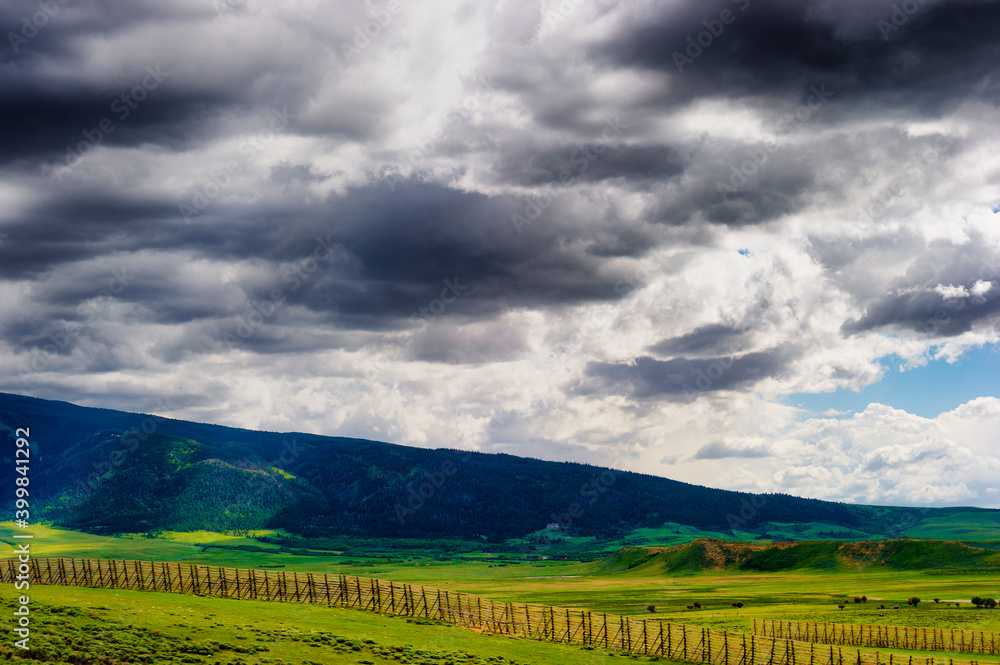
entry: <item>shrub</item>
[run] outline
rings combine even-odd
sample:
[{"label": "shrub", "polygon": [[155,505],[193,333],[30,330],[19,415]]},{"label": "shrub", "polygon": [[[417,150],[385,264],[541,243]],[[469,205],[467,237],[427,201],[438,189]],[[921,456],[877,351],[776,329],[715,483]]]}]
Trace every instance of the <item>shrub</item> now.
[{"label": "shrub", "polygon": [[907,600],[907,604],[915,607],[922,601],[917,597],[915,596],[908,599]]},{"label": "shrub", "polygon": [[845,605],[843,604],[838,604],[838,606],[842,611],[845,607]]},{"label": "shrub", "polygon": [[697,609],[701,609],[702,607],[700,603],[701,602],[696,601],[693,603],[693,607]]},{"label": "shrub", "polygon": [[992,598],[986,598],[983,603],[988,609],[992,609],[996,607],[998,603],[998,601]]},{"label": "shrub", "polygon": [[934,598],[933,601],[935,604],[940,603],[940,599],[938,598]]},{"label": "shrub", "polygon": [[854,597],[853,600],[854,603],[859,604],[862,602],[862,601],[860,597]]},{"label": "shrub", "polygon": [[879,609],[885,609],[885,605],[884,604],[880,604]]},{"label": "shrub", "polygon": [[893,605],[892,609],[900,609],[900,606],[898,605]]},{"label": "shrub", "polygon": [[865,603],[866,603],[868,599],[867,596],[863,595],[861,598],[862,602]]},{"label": "shrub", "polygon": [[737,601],[732,603],[732,607],[733,606],[737,608],[742,608],[745,604],[741,601]]},{"label": "shrub", "polygon": [[977,607],[981,607],[983,603],[983,599],[977,596],[974,596],[974,597],[970,599],[972,604]]},{"label": "shrub", "polygon": [[649,605],[647,605],[646,610],[651,613],[655,613],[655,606],[651,604]]},{"label": "shrub", "polygon": [[694,606],[692,605],[687,605],[687,609],[689,609],[689,610],[694,608]]}]

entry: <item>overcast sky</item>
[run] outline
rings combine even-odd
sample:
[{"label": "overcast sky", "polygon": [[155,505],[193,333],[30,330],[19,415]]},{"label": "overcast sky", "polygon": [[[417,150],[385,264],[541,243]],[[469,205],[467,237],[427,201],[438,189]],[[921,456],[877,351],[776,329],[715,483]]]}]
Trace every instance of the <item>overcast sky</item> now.
[{"label": "overcast sky", "polygon": [[243,427],[361,437],[419,446],[464,448],[608,465],[719,487],[871,503],[1000,506],[1000,380],[1000,3],[944,0],[562,0],[331,2],[315,0],[7,1],[0,6],[0,391]]}]

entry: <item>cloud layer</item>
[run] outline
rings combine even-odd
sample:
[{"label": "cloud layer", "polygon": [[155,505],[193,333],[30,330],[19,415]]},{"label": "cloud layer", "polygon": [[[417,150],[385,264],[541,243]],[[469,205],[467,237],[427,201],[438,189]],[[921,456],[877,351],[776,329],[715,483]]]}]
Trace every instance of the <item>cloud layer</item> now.
[{"label": "cloud layer", "polygon": [[37,3],[17,0],[0,7],[4,104],[0,114],[0,390],[135,410],[158,410],[172,416],[241,426],[359,436],[416,445],[465,447],[621,466],[707,484],[870,502],[997,505],[987,475],[999,458],[984,442],[998,415],[989,395],[928,421],[876,403],[860,414],[825,416],[788,407],[786,394],[860,388],[879,380],[890,355],[913,367],[1000,341],[1000,168],[999,4],[964,0],[930,0],[882,6],[864,2],[526,0],[474,4],[410,0],[326,7],[309,2],[214,1]]}]

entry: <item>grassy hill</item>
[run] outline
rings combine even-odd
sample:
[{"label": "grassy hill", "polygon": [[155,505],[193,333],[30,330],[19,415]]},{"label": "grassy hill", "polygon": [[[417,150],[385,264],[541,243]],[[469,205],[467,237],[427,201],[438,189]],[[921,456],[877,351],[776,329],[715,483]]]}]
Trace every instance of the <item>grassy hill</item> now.
[{"label": "grassy hill", "polygon": [[[977,534],[994,533],[1000,511],[973,509],[924,509],[848,505],[776,494],[756,495],[709,488],[644,474],[616,471],[583,464],[549,462],[500,454],[469,453],[445,448],[423,449],[358,439],[251,431],[74,405],[0,393],[0,434],[13,439],[15,427],[31,427],[32,520],[47,519],[57,524],[99,533],[208,530],[213,532],[276,528],[314,538],[343,535],[370,538],[461,539],[495,543],[540,532],[553,520],[563,526],[553,536],[621,540],[636,534],[663,543],[716,534],[739,539],[831,537],[866,538],[883,534],[899,535],[922,525],[928,530],[980,524]],[[7,460],[1,472],[13,476],[13,460]]]},{"label": "grassy hill", "polygon": [[709,570],[732,570],[772,572],[808,569],[836,571],[841,570],[992,570],[1000,569],[1000,552],[953,542],[908,539],[844,542],[829,541],[783,542],[768,544],[702,539],[691,543],[667,548],[634,547],[621,549],[606,560],[605,567],[610,572],[633,570],[671,574]]}]

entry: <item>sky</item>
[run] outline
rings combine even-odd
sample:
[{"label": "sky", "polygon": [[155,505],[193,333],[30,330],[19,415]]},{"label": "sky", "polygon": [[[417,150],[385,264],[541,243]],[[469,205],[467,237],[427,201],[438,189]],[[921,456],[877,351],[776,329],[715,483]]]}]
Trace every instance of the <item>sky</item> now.
[{"label": "sky", "polygon": [[864,503],[1000,507],[1000,381],[1000,3],[951,0],[539,0],[328,2],[312,0],[8,1],[0,12],[0,391],[254,429],[298,431],[592,463],[719,487]]}]

